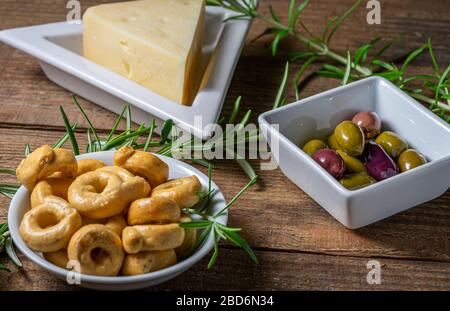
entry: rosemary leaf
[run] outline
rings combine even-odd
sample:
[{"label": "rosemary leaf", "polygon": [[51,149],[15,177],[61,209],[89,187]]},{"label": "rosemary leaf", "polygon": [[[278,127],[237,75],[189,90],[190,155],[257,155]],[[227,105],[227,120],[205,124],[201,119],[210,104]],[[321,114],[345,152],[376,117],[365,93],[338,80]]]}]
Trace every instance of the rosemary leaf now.
[{"label": "rosemary leaf", "polygon": [[0,173],[4,174],[15,175],[16,173],[15,169],[3,167],[0,167]]},{"label": "rosemary leaf", "polygon": [[[68,133],[66,132],[62,138],[56,143],[51,147],[55,148],[61,148],[66,142],[70,137]],[[77,125],[77,123],[74,123],[71,128],[72,128],[73,132],[76,129]],[[28,147],[29,149],[29,144]],[[29,150],[28,151],[29,153]]]},{"label": "rosemary leaf", "polygon": [[218,236],[215,226],[213,231],[214,237],[214,251],[212,256],[208,264],[207,268],[209,269],[213,267],[217,259],[219,253],[218,244]]},{"label": "rosemary leaf", "polygon": [[180,223],[180,227],[185,228],[208,228],[206,227],[210,226],[211,222],[207,220],[194,220],[190,222],[188,222]]},{"label": "rosemary leaf", "polygon": [[326,40],[326,44],[329,44],[334,34],[341,25],[341,24],[345,22],[346,19],[352,15],[355,10],[356,10],[363,0],[357,0],[341,17],[337,19],[337,20],[330,32]]},{"label": "rosemary leaf", "polygon": [[412,61],[416,58],[421,55],[427,46],[428,45],[424,45],[422,46],[410,53],[403,64],[400,69],[400,70],[403,74],[407,68]]},{"label": "rosemary leaf", "polygon": [[126,112],[125,110],[126,116],[126,133],[131,133],[132,129],[132,117],[131,106],[129,105],[126,106]]},{"label": "rosemary leaf", "polygon": [[251,180],[253,180],[257,175],[255,171],[249,162],[245,159],[235,159],[236,162],[242,169]]},{"label": "rosemary leaf", "polygon": [[223,234],[225,235],[227,239],[234,243],[237,246],[241,247],[255,263],[259,263],[258,262],[257,258],[254,252],[249,245],[245,240],[241,238],[237,232],[233,230],[228,230],[228,228],[223,230]]},{"label": "rosemary leaf", "polygon": [[29,144],[27,142],[24,146],[24,155],[27,156],[31,153],[31,149]]},{"label": "rosemary leaf", "polygon": [[271,15],[274,20],[280,23],[281,21],[277,14],[274,10],[272,5],[269,5],[269,10]]},{"label": "rosemary leaf", "polygon": [[274,39],[271,44],[271,52],[274,57],[277,53],[279,44],[282,38],[284,38],[288,33],[288,31],[286,30],[281,30],[279,31],[278,31],[274,38]]},{"label": "rosemary leaf", "polygon": [[129,109],[129,104],[126,104],[119,116],[117,118],[114,125],[109,134],[106,140],[106,143],[110,141],[114,135],[122,119],[125,112],[126,111]]},{"label": "rosemary leaf", "polygon": [[161,131],[161,136],[160,145],[161,145],[165,144],[168,139],[173,127],[173,121],[172,119],[168,119],[163,123]]},{"label": "rosemary leaf", "polygon": [[314,63],[314,61],[319,57],[314,54],[310,57],[304,62],[295,76],[293,84],[294,84],[294,88],[296,99],[297,100],[301,99],[300,98],[299,93],[299,84],[300,80],[304,74],[304,73],[309,66]]},{"label": "rosemary leaf", "polygon": [[87,122],[89,126],[95,137],[98,144],[99,149],[101,149],[101,144],[100,139],[95,128],[93,124],[90,120],[86,113],[79,103],[75,95],[71,95],[72,99],[77,106],[80,111]]},{"label": "rosemary leaf", "polygon": [[437,103],[439,99],[439,95],[440,91],[444,84],[444,82],[447,78],[450,72],[450,64],[444,71],[440,78],[439,83],[438,83],[435,95],[435,100]]},{"label": "rosemary leaf", "polygon": [[0,263],[0,272],[2,270],[7,272],[11,272],[12,271],[8,269],[4,264]]},{"label": "rosemary leaf", "polygon": [[8,228],[8,224],[6,223],[2,223],[4,224],[0,224],[0,235],[3,235],[6,231],[10,230]]},{"label": "rosemary leaf", "polygon": [[347,64],[344,76],[341,84],[344,85],[346,85],[348,83],[350,76],[351,69],[352,63],[350,51],[347,51]]},{"label": "rosemary leaf", "polygon": [[437,76],[439,76],[440,72],[440,67],[438,64],[433,50],[431,38],[429,38],[427,44],[428,49],[431,60],[433,65],[434,71]]},{"label": "rosemary leaf", "polygon": [[10,184],[0,184],[0,194],[1,194],[11,199],[12,199],[15,194],[19,188],[19,186]]},{"label": "rosemary leaf", "polygon": [[379,58],[388,50],[393,46],[398,43],[401,39],[401,36],[397,36],[397,37],[390,41],[384,46],[375,54],[373,58]]},{"label": "rosemary leaf", "polygon": [[372,59],[372,63],[375,65],[379,66],[388,70],[391,70],[389,71],[396,69],[392,65],[388,63],[378,59],[374,59],[373,61]]},{"label": "rosemary leaf", "polygon": [[278,90],[277,94],[273,107],[273,109],[275,109],[281,106],[282,99],[284,95],[287,83],[287,81],[289,73],[289,62],[287,62],[285,68],[283,76],[282,81]]},{"label": "rosemary leaf", "polygon": [[17,256],[13,245],[12,239],[11,237],[7,237],[6,239],[5,250],[9,258],[17,267],[22,268],[22,264],[20,260]]},{"label": "rosemary leaf", "polygon": [[240,106],[242,98],[240,95],[236,100],[234,104],[232,112],[228,120],[228,124],[234,124],[235,121],[239,111],[240,110]]},{"label": "rosemary leaf", "polygon": [[67,116],[62,106],[60,106],[60,112],[66,128],[66,130],[72,143],[73,151],[76,156],[80,154],[78,144],[76,138],[68,120]]},{"label": "rosemary leaf", "polygon": [[152,142],[152,138],[154,131],[154,130],[156,127],[156,122],[154,118],[152,121],[152,125],[151,125],[149,133],[144,147],[144,151],[147,152],[150,146],[151,140]]},{"label": "rosemary leaf", "polygon": [[216,218],[223,215],[237,200],[245,191],[255,184],[258,178],[258,175],[256,175],[245,187],[241,189],[229,203],[219,212],[213,217]]},{"label": "rosemary leaf", "polygon": [[211,161],[204,159],[192,159],[192,162],[199,165],[203,166],[207,168],[210,166],[215,168],[215,163],[214,165]]}]

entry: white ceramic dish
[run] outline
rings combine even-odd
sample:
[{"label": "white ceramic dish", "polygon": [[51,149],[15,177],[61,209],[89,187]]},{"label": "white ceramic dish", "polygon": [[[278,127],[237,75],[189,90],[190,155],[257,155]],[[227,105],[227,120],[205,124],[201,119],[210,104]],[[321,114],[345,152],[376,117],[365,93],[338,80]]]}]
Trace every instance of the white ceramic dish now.
[{"label": "white ceramic dish", "polygon": [[[450,127],[443,121],[412,98],[408,96],[387,80],[375,77],[366,79],[313,96],[275,110],[264,113],[259,118],[260,128],[269,143],[283,173],[340,222],[347,227],[354,229],[367,225],[433,199],[445,193],[450,186]],[[420,167],[362,189],[354,191],[347,190],[300,148],[309,140],[316,137],[325,138],[337,124],[346,119],[350,119],[356,112],[371,110],[379,114],[383,122],[383,128],[395,131],[407,141],[409,145],[424,154],[430,162]],[[279,124],[279,131],[271,125]],[[275,144],[280,144],[278,149]]]},{"label": "white ceramic dish", "polygon": [[[204,61],[207,66],[201,89],[197,95],[192,106],[184,106],[167,99],[126,78],[104,68],[82,57],[82,24],[71,24],[64,22],[4,30],[0,32],[0,40],[37,58],[43,70],[50,80],[63,87],[103,107],[116,113],[120,113],[127,102],[133,105],[133,122],[149,124],[152,117],[156,118],[159,123],[163,120],[172,119],[179,127],[189,131],[196,136],[206,139],[212,134],[213,128],[205,125],[216,123],[220,115],[221,109],[248,31],[252,20],[222,21],[237,13],[218,7],[207,6],[206,13],[205,42],[203,47]],[[197,116],[203,117],[201,123],[194,121]]]},{"label": "white ceramic dish", "polygon": [[[214,243],[214,238],[211,234],[206,241],[188,258],[170,267],[151,273],[135,276],[127,276],[109,277],[86,275],[81,275],[81,282],[80,286],[90,288],[104,290],[129,290],[143,288],[159,284],[174,278],[188,269],[204,257],[212,250]],[[41,254],[33,251],[24,243],[19,233],[19,228],[21,220],[24,214],[30,207],[30,193],[26,188],[21,187],[13,198],[9,207],[8,218],[9,229],[14,242],[17,248],[28,258],[39,266],[62,280],[66,281],[68,270],[56,266],[44,259]],[[208,186],[208,177],[196,169],[187,164],[177,160],[163,156],[157,155],[168,164],[170,169],[169,174],[170,179],[194,175],[198,177],[205,190]],[[79,155],[76,159],[93,158],[104,161],[107,165],[112,165],[114,152],[111,151]],[[226,206],[226,201],[216,184],[212,183],[212,188],[216,190],[214,197],[214,204],[209,212],[212,214],[216,213]],[[218,221],[226,226],[228,214],[218,217]]]}]

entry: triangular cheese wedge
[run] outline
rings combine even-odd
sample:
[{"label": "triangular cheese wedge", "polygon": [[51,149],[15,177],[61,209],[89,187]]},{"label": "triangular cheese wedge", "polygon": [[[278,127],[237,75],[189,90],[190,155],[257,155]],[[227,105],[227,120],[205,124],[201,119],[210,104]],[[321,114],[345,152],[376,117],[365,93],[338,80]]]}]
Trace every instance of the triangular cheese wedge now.
[{"label": "triangular cheese wedge", "polygon": [[83,20],[84,25],[83,42],[84,57],[98,64],[126,77],[163,96],[176,102],[186,105],[191,105],[201,82],[203,71],[200,67],[204,32],[204,19],[205,12],[203,0],[143,0],[99,5],[89,8],[84,15]]}]

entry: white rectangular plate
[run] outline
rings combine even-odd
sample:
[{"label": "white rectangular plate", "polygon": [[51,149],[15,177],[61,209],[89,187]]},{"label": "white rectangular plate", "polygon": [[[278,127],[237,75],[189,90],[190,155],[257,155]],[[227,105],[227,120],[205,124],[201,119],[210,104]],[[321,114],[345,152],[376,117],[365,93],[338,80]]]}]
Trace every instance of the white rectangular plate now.
[{"label": "white rectangular plate", "polygon": [[[4,30],[0,32],[0,40],[37,58],[43,70],[50,80],[63,87],[103,107],[116,113],[120,113],[127,102],[133,106],[133,121],[149,125],[152,118],[156,118],[158,123],[171,118],[176,125],[183,129],[190,131],[193,135],[205,139],[211,136],[213,127],[205,125],[215,123],[219,118],[223,103],[252,20],[237,20],[222,22],[236,13],[219,7],[211,7],[207,6],[206,13],[205,42],[203,48],[204,62],[208,64],[200,90],[191,106],[184,106],[167,99],[122,76],[117,74],[86,59],[82,55],[82,41],[83,27],[81,23],[76,24],[64,22]],[[201,116],[201,123],[197,117]]]}]

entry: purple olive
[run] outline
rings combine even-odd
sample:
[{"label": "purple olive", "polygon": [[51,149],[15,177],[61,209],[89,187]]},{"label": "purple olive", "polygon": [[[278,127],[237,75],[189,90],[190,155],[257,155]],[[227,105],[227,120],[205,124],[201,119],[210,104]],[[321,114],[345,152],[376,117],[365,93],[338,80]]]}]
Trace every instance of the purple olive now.
[{"label": "purple olive", "polygon": [[322,149],[315,152],[312,157],[315,161],[334,177],[340,179],[343,175],[345,171],[345,164],[343,160],[339,154],[333,150],[329,149]]},{"label": "purple olive", "polygon": [[365,150],[363,154],[363,158],[366,166],[371,175],[376,179],[380,181],[397,175],[399,171],[398,167],[394,161],[386,152],[381,146],[373,142],[370,142],[366,144]]}]

